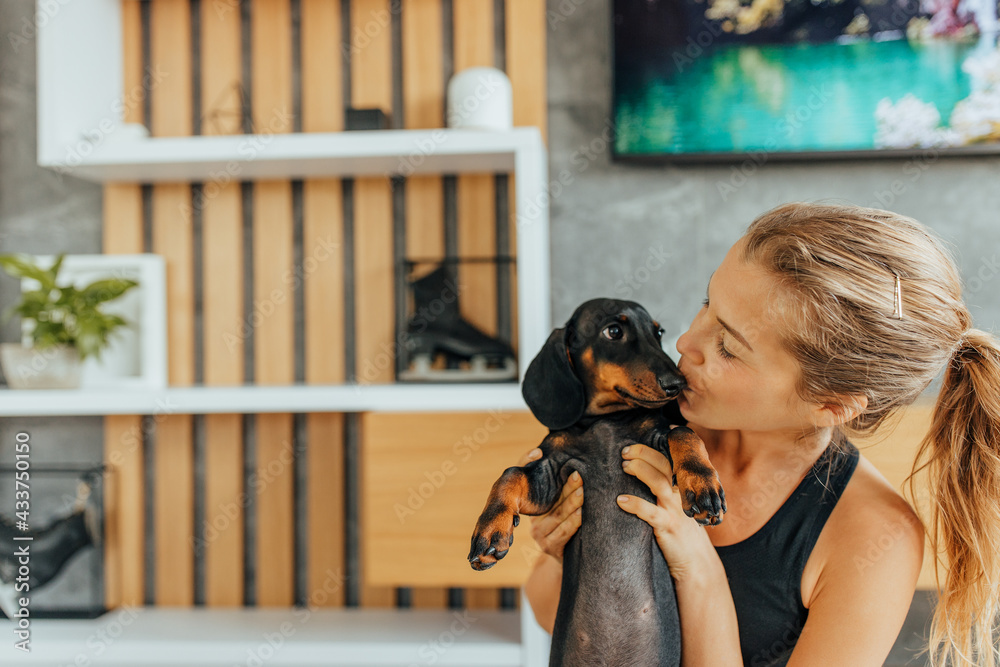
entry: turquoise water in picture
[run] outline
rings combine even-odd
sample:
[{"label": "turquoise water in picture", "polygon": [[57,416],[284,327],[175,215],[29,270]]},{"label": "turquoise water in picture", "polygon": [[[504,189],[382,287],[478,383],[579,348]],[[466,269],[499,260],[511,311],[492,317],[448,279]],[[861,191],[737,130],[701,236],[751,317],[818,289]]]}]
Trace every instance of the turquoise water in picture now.
[{"label": "turquoise water in picture", "polygon": [[911,43],[906,40],[864,41],[847,44],[781,44],[754,46],[727,45],[682,62],[675,73],[675,62],[663,63],[664,75],[628,76],[619,72],[616,81],[616,152],[624,155],[705,152],[858,150],[875,148],[876,106],[886,96],[894,103],[908,93],[936,106],[945,125],[956,103],[970,94],[970,79],[960,66],[975,45],[950,41]]}]

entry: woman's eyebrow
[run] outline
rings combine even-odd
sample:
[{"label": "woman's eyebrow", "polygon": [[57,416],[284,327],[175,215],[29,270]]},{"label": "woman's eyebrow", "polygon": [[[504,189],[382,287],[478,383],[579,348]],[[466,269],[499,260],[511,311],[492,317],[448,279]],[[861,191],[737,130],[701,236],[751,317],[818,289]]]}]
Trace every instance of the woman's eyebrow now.
[{"label": "woman's eyebrow", "polygon": [[717,320],[721,326],[722,326],[747,349],[753,353],[753,348],[749,344],[747,340],[738,332],[729,325],[717,317]]},{"label": "woman's eyebrow", "polygon": [[[746,339],[741,334],[728,324],[716,315],[716,318],[720,325],[747,349],[751,352],[755,351]],[[711,277],[714,276],[714,270],[709,279],[709,287],[711,282]],[[706,288],[706,298],[708,298],[708,285]]]}]

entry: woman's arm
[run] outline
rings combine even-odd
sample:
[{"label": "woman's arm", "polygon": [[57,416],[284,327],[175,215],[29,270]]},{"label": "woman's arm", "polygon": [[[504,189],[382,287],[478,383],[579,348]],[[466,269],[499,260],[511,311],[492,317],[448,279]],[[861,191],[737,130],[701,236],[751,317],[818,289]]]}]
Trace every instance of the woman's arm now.
[{"label": "woman's arm", "polygon": [[656,504],[628,495],[619,496],[619,506],[650,524],[674,580],[680,615],[682,638],[682,666],[687,667],[742,667],[738,625],[734,604],[723,565],[706,533],[706,529],[684,514],[679,495],[673,488],[671,463],[661,452],[643,445],[632,445],[623,450],[623,469],[646,484],[658,499]]},{"label": "woman's arm", "polygon": [[538,558],[530,575],[524,586],[525,594],[528,599],[535,618],[539,625],[550,634],[552,634],[560,596],[562,573],[562,565],[560,561],[547,554],[542,554]]}]

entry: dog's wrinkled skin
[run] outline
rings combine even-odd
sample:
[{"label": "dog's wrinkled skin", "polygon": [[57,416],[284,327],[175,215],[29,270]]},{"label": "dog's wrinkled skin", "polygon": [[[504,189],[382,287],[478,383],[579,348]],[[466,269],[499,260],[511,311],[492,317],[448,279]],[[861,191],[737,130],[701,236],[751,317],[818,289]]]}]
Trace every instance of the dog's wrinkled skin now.
[{"label": "dog's wrinkled skin", "polygon": [[543,456],[523,467],[509,467],[494,485],[472,537],[469,561],[474,569],[486,570],[507,554],[520,514],[539,515],[553,508],[571,472],[579,471],[586,489],[581,526],[564,548],[562,586],[553,634],[550,666],[582,667],[590,665],[630,667],[680,665],[680,628],[675,592],[669,570],[648,523],[619,509],[614,499],[623,493],[657,502],[647,486],[622,470],[621,449],[636,442],[656,448],[671,460],[685,513],[704,525],[719,523],[726,508],[724,493],[701,440],[687,427],[670,428],[671,424],[685,424],[673,400],[684,386],[683,377],[661,346],[662,329],[638,303],[598,298],[581,305],[563,328],[555,330],[526,372],[521,393],[535,416],[551,430],[541,445]]}]

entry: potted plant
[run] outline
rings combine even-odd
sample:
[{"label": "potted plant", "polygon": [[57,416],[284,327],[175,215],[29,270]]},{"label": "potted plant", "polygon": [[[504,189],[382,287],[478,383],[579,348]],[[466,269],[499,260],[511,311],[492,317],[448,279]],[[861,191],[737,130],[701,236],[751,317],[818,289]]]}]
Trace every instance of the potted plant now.
[{"label": "potted plant", "polygon": [[97,280],[83,288],[58,284],[58,276],[65,254],[60,254],[50,268],[44,269],[38,266],[30,255],[0,255],[0,267],[10,275],[20,279],[34,279],[40,286],[36,289],[22,291],[20,302],[3,310],[2,322],[6,322],[16,313],[29,325],[25,338],[30,338],[31,344],[15,343],[0,344],[0,359],[8,384],[13,388],[73,388],[79,386],[80,370],[83,361],[89,357],[100,359],[101,351],[108,345],[110,335],[118,328],[130,324],[120,316],[102,312],[101,304],[118,298],[139,284],[133,280],[114,278]]}]

